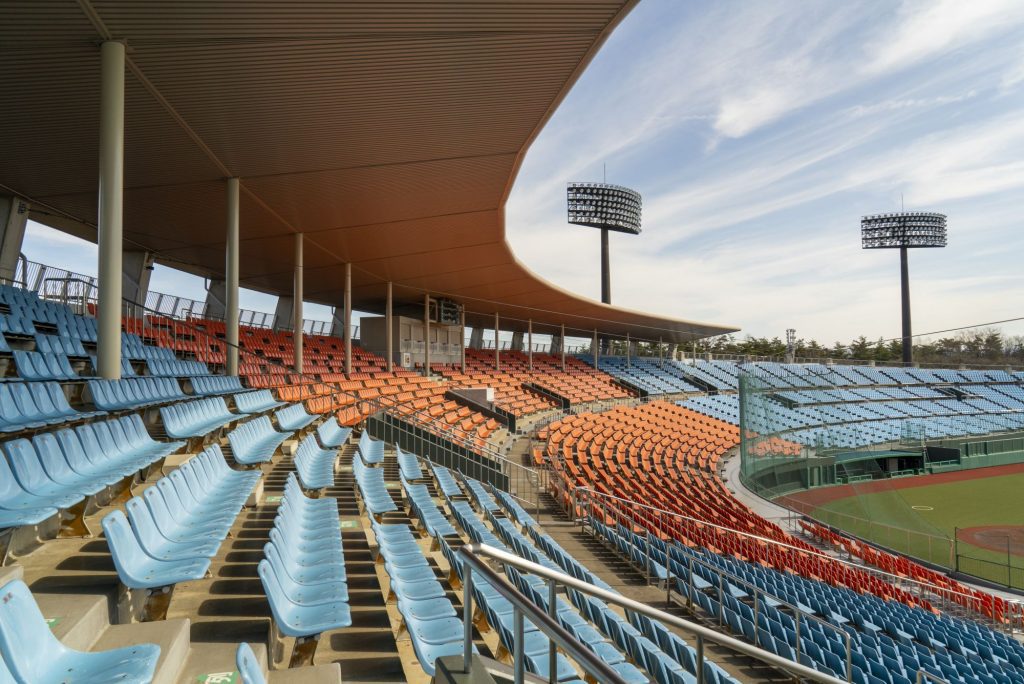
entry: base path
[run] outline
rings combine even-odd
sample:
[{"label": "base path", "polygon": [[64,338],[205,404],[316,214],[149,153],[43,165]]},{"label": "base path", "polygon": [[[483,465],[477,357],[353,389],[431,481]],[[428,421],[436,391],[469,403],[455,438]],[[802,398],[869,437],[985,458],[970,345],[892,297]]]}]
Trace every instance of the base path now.
[{"label": "base path", "polygon": [[995,552],[1009,553],[1013,555],[1024,556],[1024,526],[979,526],[978,527],[960,528],[957,535],[959,541],[987,550]]}]

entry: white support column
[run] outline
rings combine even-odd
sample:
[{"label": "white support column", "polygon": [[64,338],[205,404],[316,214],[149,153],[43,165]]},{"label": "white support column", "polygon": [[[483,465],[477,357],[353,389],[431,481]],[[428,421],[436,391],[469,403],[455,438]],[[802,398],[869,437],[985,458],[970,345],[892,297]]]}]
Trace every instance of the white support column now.
[{"label": "white support column", "polygon": [[532,319],[528,319],[528,331],[527,335],[528,339],[527,341],[528,349],[528,366],[530,371],[534,370],[533,369],[533,340],[532,323]]},{"label": "white support column", "polygon": [[500,372],[500,323],[499,314],[495,311],[495,368],[496,372]]},{"label": "white support column", "polygon": [[561,368],[564,373],[566,369],[566,355],[565,351],[566,343],[566,334],[564,322],[561,326],[561,339],[560,343],[561,361]]},{"label": "white support column", "polygon": [[429,294],[425,294],[424,299],[423,328],[424,326],[424,375],[430,378],[430,314],[429,310],[430,306],[430,298]]},{"label": "white support column", "polygon": [[465,330],[466,325],[465,322],[465,311],[463,307],[461,311],[460,319],[460,331],[461,353],[461,370],[462,374],[466,374],[466,353]]},{"label": "white support column", "polygon": [[344,297],[344,342],[345,358],[344,369],[346,379],[350,379],[351,374],[352,362],[351,316],[352,314],[351,293],[351,263],[345,263],[345,270]]},{"label": "white support column", "polygon": [[630,337],[627,331],[626,338],[626,367],[630,369],[630,351],[631,353],[630,344]]},{"label": "white support column", "polygon": [[225,282],[225,302],[226,352],[226,373],[230,376],[237,376],[239,372],[239,320],[240,316],[239,297],[239,247],[240,225],[239,200],[239,178],[228,178],[227,183],[227,216]]},{"label": "white support column", "polygon": [[21,253],[30,206],[24,199],[16,196],[0,196],[0,279],[11,282],[15,279],[19,258]]},{"label": "white support column", "polygon": [[600,351],[598,345],[598,336],[596,328],[593,333],[592,350],[592,357],[594,364],[595,370],[598,366],[599,362]]},{"label": "white support column", "polygon": [[303,367],[303,237],[302,233],[296,233],[295,240],[294,273],[292,316],[293,322],[294,364],[297,373],[301,374]]},{"label": "white support column", "polygon": [[123,245],[123,177],[124,137],[125,46],[122,42],[108,41],[101,44],[101,98],[99,149],[98,244],[99,261],[98,270],[98,370],[100,377],[107,379],[120,379],[121,372],[122,251]]},{"label": "white support column", "polygon": [[393,344],[393,287],[392,282],[388,281],[386,290],[385,328],[387,371],[392,373],[393,369],[393,359],[394,355]]}]

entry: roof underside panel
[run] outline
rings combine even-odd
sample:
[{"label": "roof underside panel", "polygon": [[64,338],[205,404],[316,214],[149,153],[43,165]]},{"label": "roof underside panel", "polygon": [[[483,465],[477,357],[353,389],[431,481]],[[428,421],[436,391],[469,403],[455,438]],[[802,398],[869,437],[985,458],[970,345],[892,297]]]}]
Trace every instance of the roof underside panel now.
[{"label": "roof underside panel", "polygon": [[610,31],[636,0],[353,1],[215,0],[16,0],[5,4],[0,40],[5,60],[0,81],[6,99],[0,110],[0,192],[16,192],[31,201],[33,218],[95,241],[100,41],[126,40],[125,248],[152,250],[158,261],[214,278],[224,271],[224,177],[241,177],[242,284],[273,293],[291,292],[294,234],[305,234],[305,297],[331,305],[340,302],[345,262],[353,263],[354,307],[365,310],[379,309],[385,282],[393,281],[401,304],[421,301],[425,292],[460,300],[478,323],[498,311],[513,329],[531,317],[540,326],[600,327],[611,335],[650,329],[677,341],[729,329],[616,309],[571,295],[538,278],[517,262],[505,242],[504,204],[525,150]]}]

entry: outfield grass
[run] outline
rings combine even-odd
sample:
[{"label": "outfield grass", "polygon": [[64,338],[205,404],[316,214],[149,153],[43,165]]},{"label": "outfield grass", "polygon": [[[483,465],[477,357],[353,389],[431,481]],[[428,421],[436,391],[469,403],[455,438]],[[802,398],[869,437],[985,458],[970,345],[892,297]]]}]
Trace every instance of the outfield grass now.
[{"label": "outfield grass", "polygon": [[[816,517],[839,528],[892,549],[948,567],[955,567],[955,560],[951,551],[954,529],[981,526],[1024,526],[1024,506],[1020,499],[1024,486],[1024,474],[1013,474],[947,483],[906,487],[899,480],[893,481],[894,488],[886,491],[846,497],[822,505],[817,509]],[[1016,580],[1007,581],[1007,571],[997,565],[1006,566],[1008,553],[986,550],[961,541],[958,545],[959,555],[979,559],[975,561],[962,560],[961,569],[997,582],[1017,584]],[[1011,557],[1011,565],[1024,567],[1024,560],[1018,547]],[[1017,571],[1015,575],[1024,575],[1024,571]],[[989,566],[984,560],[996,565]]]}]

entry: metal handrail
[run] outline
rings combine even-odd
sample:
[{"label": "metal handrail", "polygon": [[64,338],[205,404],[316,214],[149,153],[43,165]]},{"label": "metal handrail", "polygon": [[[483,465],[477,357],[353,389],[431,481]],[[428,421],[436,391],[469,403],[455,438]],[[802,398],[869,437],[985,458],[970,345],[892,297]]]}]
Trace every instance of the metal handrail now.
[{"label": "metal handrail", "polygon": [[[843,684],[844,680],[826,674],[698,624],[585,582],[565,573],[556,571],[485,544],[470,544],[459,550],[464,570],[464,666],[467,672],[472,654],[472,572],[478,572],[514,607],[515,649],[513,664],[516,684],[523,682],[525,661],[521,650],[524,613],[550,638],[552,653],[556,645],[562,648],[592,676],[603,683],[617,684],[623,680],[592,651],[562,628],[553,617],[556,607],[554,601],[549,601],[547,614],[484,562],[484,557],[546,579],[550,595],[554,595],[557,586],[561,585],[696,635],[697,667],[697,684],[704,683],[704,644],[707,640],[784,670],[799,677],[824,684]],[[549,666],[549,677],[555,677],[555,669]]]}]

